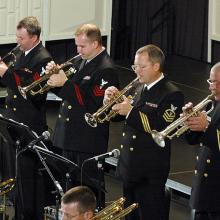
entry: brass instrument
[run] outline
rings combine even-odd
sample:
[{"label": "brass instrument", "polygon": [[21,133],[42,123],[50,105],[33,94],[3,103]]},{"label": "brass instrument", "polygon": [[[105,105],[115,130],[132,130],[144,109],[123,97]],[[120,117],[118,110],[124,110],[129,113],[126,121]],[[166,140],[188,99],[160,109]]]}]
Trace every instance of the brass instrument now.
[{"label": "brass instrument", "polygon": [[14,53],[14,51],[18,49],[20,46],[19,44],[15,47],[4,56],[1,58],[0,57],[0,62],[4,62],[4,60],[10,56],[12,56],[12,60],[8,63],[10,64],[7,64],[8,67],[13,66],[16,61],[16,57]]},{"label": "brass instrument", "polygon": [[[24,87],[18,86],[18,89],[21,95],[26,99],[27,99],[27,94],[29,91],[31,95],[42,94],[46,92],[51,89],[51,86],[50,86],[46,83],[45,82],[49,79],[51,75],[56,74],[61,70],[62,70],[65,68],[71,67],[66,71],[65,72],[66,76],[68,77],[75,73],[76,71],[76,69],[71,65],[74,65],[70,62],[73,61],[81,57],[81,55],[77,55],[67,61],[63,64],[62,64],[60,68],[55,67],[51,69],[51,71],[47,74],[44,75],[39,79],[35,81],[29,85]],[[45,83],[43,84],[45,85],[41,85],[41,83]],[[39,88],[37,91],[36,88]]]},{"label": "brass instrument", "polygon": [[125,198],[122,197],[111,204],[110,205],[103,209],[94,216],[91,220],[119,220],[123,217],[128,214],[132,211],[138,207],[138,205],[137,203],[133,203],[133,204],[124,209],[123,210],[124,201],[125,203]]},{"label": "brass instrument", "polygon": [[1,183],[0,184],[0,196],[4,195],[13,189],[15,185],[15,181],[17,180],[10,178],[12,179],[9,179]]},{"label": "brass instrument", "polygon": [[[129,91],[139,80],[139,76],[132,81],[122,90],[117,93],[109,102],[110,103],[105,104],[94,113],[93,114],[87,113],[85,115],[85,119],[88,124],[92,127],[97,127],[97,123],[103,123],[106,121],[110,121],[111,118],[115,117],[118,113],[117,111],[111,110],[111,109],[114,104],[121,103],[123,100],[123,95]],[[131,98],[130,96],[127,98]]]},{"label": "brass instrument", "polygon": [[186,120],[192,116],[196,115],[197,113],[203,109],[210,103],[212,104],[211,108],[205,113],[208,114],[214,109],[213,101],[214,95],[212,92],[210,95],[209,95],[203,100],[195,106],[193,107],[191,111],[187,112],[186,113],[186,114],[180,117],[168,126],[167,127],[167,128],[162,131],[159,132],[155,130],[152,131],[151,135],[155,142],[161,147],[165,147],[165,139],[166,137],[170,139],[171,140],[174,136],[178,137],[189,129],[189,127],[185,124],[184,123]]},{"label": "brass instrument", "polygon": [[[119,220],[123,217],[128,214],[132,211],[138,207],[138,205],[137,203],[133,203],[133,204],[124,209],[123,210],[124,201],[125,203],[125,198],[121,198],[115,201],[111,204],[97,213],[95,214],[96,215],[89,220]],[[44,210],[45,210],[44,217],[45,220],[55,220],[56,218],[56,211],[55,207],[45,207]],[[58,214],[58,219],[62,219],[62,215],[60,211]]]}]

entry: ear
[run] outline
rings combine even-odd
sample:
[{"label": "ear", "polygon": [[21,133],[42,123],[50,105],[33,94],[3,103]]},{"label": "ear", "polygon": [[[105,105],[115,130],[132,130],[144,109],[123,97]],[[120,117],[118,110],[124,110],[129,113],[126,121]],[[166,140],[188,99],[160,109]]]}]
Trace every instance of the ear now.
[{"label": "ear", "polygon": [[100,45],[98,45],[98,41],[93,41],[93,45],[95,49],[96,48]]},{"label": "ear", "polygon": [[156,73],[157,72],[160,70],[160,64],[158,63],[154,63],[153,67]]},{"label": "ear", "polygon": [[92,211],[86,211],[84,214],[85,219],[89,219],[87,220],[91,219],[94,215]]},{"label": "ear", "polygon": [[31,38],[33,42],[36,42],[38,39],[37,35],[32,35]]}]

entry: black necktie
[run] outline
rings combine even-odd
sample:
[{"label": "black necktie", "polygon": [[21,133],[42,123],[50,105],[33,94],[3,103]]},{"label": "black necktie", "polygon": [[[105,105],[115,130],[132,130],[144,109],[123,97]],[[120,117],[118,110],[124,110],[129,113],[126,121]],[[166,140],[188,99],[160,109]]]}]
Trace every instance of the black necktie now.
[{"label": "black necktie", "polygon": [[87,62],[87,60],[83,60],[80,65],[79,70],[79,71],[83,69],[85,66]]},{"label": "black necktie", "polygon": [[147,86],[143,86],[143,88],[141,92],[141,97],[145,96],[146,95],[148,91],[148,87]]}]

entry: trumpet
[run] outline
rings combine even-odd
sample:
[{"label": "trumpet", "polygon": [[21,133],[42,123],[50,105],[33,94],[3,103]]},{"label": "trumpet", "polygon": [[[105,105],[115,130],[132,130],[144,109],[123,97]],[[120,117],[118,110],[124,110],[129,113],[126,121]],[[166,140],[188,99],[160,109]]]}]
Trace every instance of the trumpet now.
[{"label": "trumpet", "polygon": [[[24,87],[18,86],[18,89],[21,95],[26,99],[27,99],[27,94],[29,91],[31,95],[42,94],[50,90],[51,88],[51,86],[50,86],[46,83],[45,82],[49,79],[51,75],[56,74],[61,70],[70,67],[67,71],[65,71],[66,76],[69,77],[76,72],[76,70],[73,66],[73,63],[70,62],[75,61],[82,57],[80,56],[82,55],[77,55],[67,61],[63,64],[62,64],[60,68],[55,67],[51,69],[49,73],[44,75],[39,79],[35,81],[29,85]],[[44,83],[46,84],[42,85],[40,84],[44,82]],[[38,90],[35,89],[39,88],[38,89]]]},{"label": "trumpet", "polygon": [[[92,127],[97,127],[97,123],[103,123],[106,121],[110,121],[110,119],[114,117],[118,114],[117,111],[111,110],[110,110],[113,105],[119,103],[123,101],[123,95],[128,92],[131,88],[133,88],[135,84],[139,81],[139,76],[132,81],[122,90],[115,95],[108,103],[104,105],[100,108],[94,113],[93,114],[87,113],[85,115],[85,119],[88,124]],[[129,95],[128,98],[132,99],[131,95],[130,97]]]},{"label": "trumpet", "polygon": [[0,184],[0,196],[4,195],[13,189],[15,185],[16,180],[12,178],[10,179],[9,179],[1,183]]},{"label": "trumpet", "polygon": [[215,95],[216,94],[212,93],[209,95],[199,103],[195,106],[188,112],[187,111],[185,115],[179,117],[179,118],[172,123],[166,128],[162,131],[159,132],[155,130],[152,131],[151,135],[155,142],[161,147],[165,147],[165,139],[166,137],[170,139],[171,140],[174,136],[178,137],[188,130],[190,128],[185,124],[184,123],[185,121],[192,116],[196,115],[199,111],[203,110],[208,104],[212,104],[210,109],[207,112],[206,110],[206,114],[209,114],[214,108],[214,106],[213,99]]},{"label": "trumpet", "polygon": [[14,66],[14,64],[16,61],[16,57],[14,53],[14,51],[18,49],[20,46],[19,44],[15,47],[4,56],[1,58],[0,57],[0,62],[4,62],[3,61],[10,56],[12,56],[13,60],[12,58],[12,62],[11,60],[7,66],[9,66],[7,67]]}]

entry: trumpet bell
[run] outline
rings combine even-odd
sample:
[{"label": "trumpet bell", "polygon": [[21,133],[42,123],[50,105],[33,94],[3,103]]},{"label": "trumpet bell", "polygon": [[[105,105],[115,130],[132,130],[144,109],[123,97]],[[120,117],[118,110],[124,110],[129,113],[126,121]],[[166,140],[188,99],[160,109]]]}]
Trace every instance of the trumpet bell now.
[{"label": "trumpet bell", "polygon": [[97,127],[97,121],[95,117],[91,114],[90,113],[86,113],[84,117],[85,117],[86,122],[92,127],[94,128]]},{"label": "trumpet bell", "polygon": [[151,134],[152,136],[152,137],[157,144],[161,147],[165,147],[165,138],[163,134],[162,133],[155,130],[153,130]]},{"label": "trumpet bell", "polygon": [[18,86],[18,89],[20,93],[23,97],[23,98],[27,99],[26,91],[25,90],[26,87],[24,87]]}]

